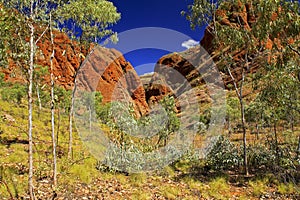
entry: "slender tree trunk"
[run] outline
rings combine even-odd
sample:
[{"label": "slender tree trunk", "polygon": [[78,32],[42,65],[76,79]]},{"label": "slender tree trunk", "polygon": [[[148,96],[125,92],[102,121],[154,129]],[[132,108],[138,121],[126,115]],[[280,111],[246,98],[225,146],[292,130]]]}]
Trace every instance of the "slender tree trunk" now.
[{"label": "slender tree trunk", "polygon": [[[243,85],[245,78],[245,73],[243,68],[242,71],[242,78],[240,88],[240,90],[237,83],[234,77],[231,72],[230,68],[228,66],[227,69],[230,76],[233,81],[234,87],[239,100],[241,113],[241,120],[243,132],[243,146],[244,168],[244,172],[247,177],[249,175],[247,157],[247,142],[246,133],[245,116],[245,111],[243,99]],[[244,56],[247,57],[247,54]],[[247,59],[246,60],[247,62]]]},{"label": "slender tree trunk", "polygon": [[257,121],[256,126],[256,139],[259,140],[259,126]]},{"label": "slender tree trunk", "polygon": [[39,107],[39,114],[40,114],[42,107],[41,101],[40,97],[39,86],[40,85],[36,84],[36,90],[38,99]]},{"label": "slender tree trunk", "polygon": [[279,159],[280,161],[279,154],[279,149],[278,142],[277,127],[276,122],[274,122],[274,130],[275,144],[276,157],[277,165],[279,165]]},{"label": "slender tree trunk", "polygon": [[300,134],[299,136],[298,143],[297,154],[297,158],[300,158]]},{"label": "slender tree trunk", "polygon": [[57,133],[56,138],[56,144],[58,147],[59,142],[59,138],[60,124],[60,109],[58,106],[57,115],[57,131],[56,135]]},{"label": "slender tree trunk", "polygon": [[244,169],[245,175],[249,175],[248,169],[247,152],[247,144],[246,131],[245,118],[245,114],[244,103],[242,98],[240,98],[241,117],[242,126],[243,132],[243,149],[244,165]]},{"label": "slender tree trunk", "polygon": [[92,130],[92,112],[91,105],[89,105],[89,131],[91,134]]},{"label": "slender tree trunk", "polygon": [[57,183],[57,171],[56,152],[56,147],[55,128],[55,118],[54,120],[55,114],[55,108],[54,89],[54,83],[53,64],[53,60],[55,52],[54,45],[54,41],[52,27],[52,16],[50,11],[50,20],[49,22],[51,39],[52,53],[50,59],[50,67],[51,75],[50,73],[51,81],[51,129],[52,133],[51,134],[52,140],[52,144],[53,162],[53,186],[56,187]]},{"label": "slender tree trunk", "polygon": [[[69,116],[69,142],[68,153],[68,157],[69,159],[73,159],[73,147],[72,149],[73,143],[73,120],[74,108],[75,98],[75,94],[77,87],[76,83],[77,73],[78,72],[80,68],[82,63],[80,63],[80,65],[76,72],[75,71],[74,80],[74,88],[72,92],[71,101]],[[81,53],[81,51],[79,52],[81,56],[79,56],[79,59],[81,59],[80,57],[83,56],[85,60],[85,58]],[[80,38],[79,42],[80,44],[81,42],[81,38]],[[91,54],[94,50],[94,49],[89,53]]]},{"label": "slender tree trunk", "polygon": [[[34,60],[35,49],[34,38],[34,34],[35,30],[33,24],[30,24],[30,60],[28,72],[29,79],[28,92],[28,131],[29,151],[29,166],[28,183],[30,199],[32,200],[36,198],[34,198],[33,177],[33,147],[32,128],[32,105],[33,101],[32,97],[33,85],[33,80]],[[33,15],[34,12],[33,7],[34,2],[32,0],[31,2],[31,18],[34,18]]]},{"label": "slender tree trunk", "polygon": [[228,122],[227,120],[228,124],[228,128],[229,136],[232,132],[231,128],[232,130],[231,125],[231,120],[229,115],[228,118]]},{"label": "slender tree trunk", "polygon": [[68,153],[68,157],[69,159],[73,159],[72,144],[73,146],[73,133],[72,135],[73,122],[72,124],[73,120],[74,105],[75,99],[76,83],[76,77],[75,75],[74,88],[72,92],[71,101],[69,116],[69,142]]}]

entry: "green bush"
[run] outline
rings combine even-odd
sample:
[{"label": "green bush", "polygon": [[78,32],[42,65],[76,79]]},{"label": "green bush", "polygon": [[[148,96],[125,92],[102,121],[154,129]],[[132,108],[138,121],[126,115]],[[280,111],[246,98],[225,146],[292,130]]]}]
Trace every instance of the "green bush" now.
[{"label": "green bush", "polygon": [[229,139],[221,135],[208,155],[206,161],[206,165],[213,169],[217,170],[221,170],[232,169],[238,167],[242,162],[242,156],[240,152],[239,147],[231,143]]},{"label": "green bush", "polygon": [[6,76],[2,73],[0,73],[0,87],[3,87],[5,84],[4,77]]},{"label": "green bush", "polygon": [[22,102],[22,99],[26,96],[26,92],[27,90],[26,86],[21,84],[15,83],[13,86],[4,88],[3,89],[1,92],[1,94],[2,100],[18,104],[19,106]]},{"label": "green bush", "polygon": [[247,150],[248,160],[248,164],[255,169],[257,169],[263,167],[270,168],[274,165],[275,161],[275,156],[273,152],[266,147],[258,144],[259,145],[256,145],[248,146]]}]

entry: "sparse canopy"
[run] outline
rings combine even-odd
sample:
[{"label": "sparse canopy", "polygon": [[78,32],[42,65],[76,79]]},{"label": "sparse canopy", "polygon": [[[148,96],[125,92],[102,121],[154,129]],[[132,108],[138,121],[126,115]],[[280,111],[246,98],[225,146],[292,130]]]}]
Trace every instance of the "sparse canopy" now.
[{"label": "sparse canopy", "polygon": [[104,0],[100,0],[96,1],[90,0],[81,0],[75,1],[73,0],[68,3],[62,6],[58,7],[57,14],[57,19],[59,20],[59,24],[64,27],[67,33],[75,38],[79,38],[81,42],[99,42],[100,39],[104,37],[111,36],[116,40],[115,33],[110,27],[117,22],[121,17],[120,13],[117,12],[117,8],[112,4],[114,3]]}]

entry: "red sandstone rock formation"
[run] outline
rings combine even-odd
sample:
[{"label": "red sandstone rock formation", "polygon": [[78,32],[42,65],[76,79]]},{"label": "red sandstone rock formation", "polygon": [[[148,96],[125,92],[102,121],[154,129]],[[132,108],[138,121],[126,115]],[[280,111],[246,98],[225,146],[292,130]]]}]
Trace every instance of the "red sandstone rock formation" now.
[{"label": "red sandstone rock formation", "polygon": [[105,103],[113,101],[122,101],[127,103],[131,103],[134,107],[135,113],[137,117],[139,117],[147,113],[149,109],[146,100],[145,91],[141,82],[137,74],[131,64],[125,60],[121,53],[114,49],[109,49],[101,47],[96,47],[85,61],[84,65],[80,68],[78,76],[78,83],[79,87],[86,89],[90,91],[100,91],[103,96],[103,102]]},{"label": "red sandstone rock formation", "polygon": [[[97,85],[94,89],[101,92],[105,103],[111,101],[113,94],[115,99],[121,99],[121,94],[125,93],[126,99],[129,102],[133,104],[137,116],[140,116],[148,112],[148,106],[146,102],[145,91],[141,83],[139,78],[131,64],[125,60],[121,53],[116,50],[99,47],[89,56],[88,60],[92,62],[93,67],[89,69],[90,71],[85,70],[85,80],[82,82],[88,81],[86,86],[97,84]],[[54,67],[55,84],[63,87],[66,89],[73,89],[75,75],[81,64],[86,62],[85,59],[91,49],[88,49],[74,41],[70,40],[66,34],[56,31],[54,33],[54,45],[55,53],[53,61]],[[37,43],[38,49],[35,60],[36,64],[42,66],[50,66],[50,57],[52,52],[49,34],[45,34],[43,38]],[[22,74],[22,70],[18,68],[16,63],[10,62],[9,68],[3,70],[6,80],[12,82],[22,82],[26,81]],[[44,78],[46,83],[50,84],[50,72],[44,76]],[[115,89],[121,85],[121,91]]]}]

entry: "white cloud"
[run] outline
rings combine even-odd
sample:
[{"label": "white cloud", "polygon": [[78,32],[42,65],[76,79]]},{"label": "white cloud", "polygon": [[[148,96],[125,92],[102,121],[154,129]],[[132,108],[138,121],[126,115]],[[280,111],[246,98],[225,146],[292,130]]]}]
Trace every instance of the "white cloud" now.
[{"label": "white cloud", "polygon": [[192,39],[190,39],[188,40],[183,42],[181,46],[188,49],[195,46],[199,44],[199,41],[196,41]]}]

